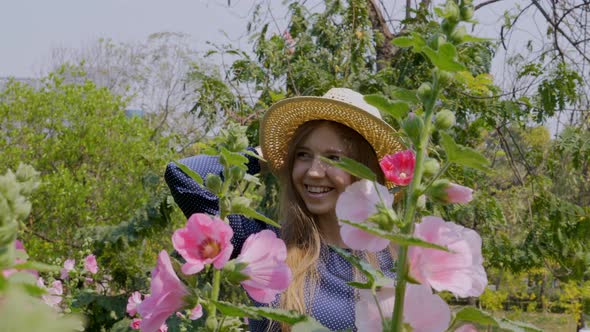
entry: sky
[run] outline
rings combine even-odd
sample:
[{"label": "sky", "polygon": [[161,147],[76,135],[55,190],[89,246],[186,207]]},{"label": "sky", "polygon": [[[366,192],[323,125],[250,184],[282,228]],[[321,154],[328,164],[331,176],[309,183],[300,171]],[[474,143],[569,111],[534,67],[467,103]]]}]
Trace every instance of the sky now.
[{"label": "sky", "polygon": [[[232,44],[247,48],[246,27],[255,0],[102,0],[98,1],[82,0],[0,0],[0,77],[14,76],[20,78],[39,77],[48,66],[52,49],[61,48],[83,48],[94,43],[100,38],[111,38],[115,42],[144,42],[150,34],[160,32],[181,32],[189,35],[197,50],[207,51],[207,41]],[[484,7],[485,10],[476,12],[476,17],[480,22],[477,33],[489,37],[496,36],[499,29],[498,19],[509,4],[511,7],[515,2],[509,1]],[[285,11],[281,4],[283,0],[273,0],[268,2],[277,6],[275,18],[278,22],[278,29],[286,29]],[[390,1],[394,4],[406,2]]]},{"label": "sky", "polygon": [[253,1],[231,0],[228,7],[228,0],[102,0],[98,1],[80,0],[0,0],[0,77],[11,76],[22,77],[38,76],[39,72],[48,64],[52,48],[80,48],[91,44],[100,38],[111,38],[116,42],[145,41],[150,34],[158,32],[181,32],[189,34],[197,48],[206,48],[206,40],[233,41],[241,41],[244,37],[246,24]]}]

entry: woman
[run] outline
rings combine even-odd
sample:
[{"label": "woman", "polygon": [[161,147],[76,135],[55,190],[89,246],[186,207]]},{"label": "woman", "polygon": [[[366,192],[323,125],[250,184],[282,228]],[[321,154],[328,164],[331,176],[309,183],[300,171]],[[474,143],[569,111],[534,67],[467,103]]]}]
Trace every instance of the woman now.
[{"label": "woman", "polygon": [[[395,130],[382,120],[377,109],[367,104],[361,95],[349,89],[337,88],[329,90],[323,97],[298,97],[283,100],[272,106],[266,113],[261,123],[260,140],[261,150],[271,172],[279,177],[282,192],[280,216],[282,228],[274,231],[286,242],[288,253],[287,261],[293,273],[293,282],[273,305],[309,314],[325,326],[333,330],[354,329],[354,313],[355,291],[347,282],[361,279],[360,273],[354,270],[351,264],[334,251],[329,245],[347,249],[340,235],[335,209],[337,199],[347,186],[357,180],[347,172],[324,163],[320,157],[336,160],[344,156],[357,160],[372,169],[378,176],[379,182],[384,183],[384,176],[377,163],[383,156],[401,150],[401,146],[396,139]],[[165,177],[175,200],[187,217],[198,212],[214,214],[218,212],[218,198],[198,185],[172,163],[167,168]],[[235,234],[232,240],[235,253],[239,253],[243,243],[249,235],[271,227],[264,223],[237,215],[232,215],[228,218]],[[221,174],[222,168],[214,156],[197,156],[180,161],[205,177],[209,173]],[[390,249],[374,254],[355,252],[392,277],[393,262]],[[268,321],[251,320],[251,331],[279,330],[279,324],[269,325]],[[248,173],[254,174],[260,171],[260,166],[255,158],[249,156]]]}]

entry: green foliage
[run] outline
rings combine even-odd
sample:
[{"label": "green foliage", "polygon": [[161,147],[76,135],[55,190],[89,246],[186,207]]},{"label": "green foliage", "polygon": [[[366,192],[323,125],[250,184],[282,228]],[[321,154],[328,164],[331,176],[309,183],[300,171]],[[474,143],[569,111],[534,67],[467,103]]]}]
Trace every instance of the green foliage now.
[{"label": "green foliage", "polygon": [[[162,211],[159,204],[165,200],[163,183],[159,177],[171,153],[166,140],[154,136],[149,124],[140,117],[126,117],[124,110],[124,101],[104,88],[98,88],[73,68],[64,68],[59,72],[53,73],[42,80],[42,86],[38,89],[16,82],[9,82],[0,94],[0,127],[4,128],[0,141],[0,148],[3,152],[3,167],[12,167],[21,162],[30,163],[40,172],[43,182],[32,197],[33,209],[26,222],[22,238],[31,257],[42,257],[46,261],[56,257],[67,257],[79,249],[89,234],[97,240],[100,264],[108,269],[111,263],[118,281],[125,282],[129,276],[143,270],[144,258],[155,255],[149,245],[139,248],[140,240],[166,230],[171,220],[164,215],[154,216]],[[132,250],[129,243],[138,247]]]}]

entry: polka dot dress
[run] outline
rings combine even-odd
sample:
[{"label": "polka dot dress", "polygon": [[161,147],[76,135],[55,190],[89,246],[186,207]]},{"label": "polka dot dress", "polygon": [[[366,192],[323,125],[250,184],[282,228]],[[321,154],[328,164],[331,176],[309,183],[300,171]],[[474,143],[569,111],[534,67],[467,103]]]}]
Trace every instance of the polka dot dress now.
[{"label": "polka dot dress", "polygon": [[[317,267],[320,280],[316,288],[313,300],[306,299],[306,303],[311,303],[311,315],[323,325],[334,331],[349,329],[356,332],[355,321],[355,290],[346,283],[356,280],[352,265],[328,246],[322,246],[320,257]],[[218,198],[203,187],[198,184],[178,168],[173,162],[166,167],[165,179],[176,202],[187,218],[194,213],[218,214]],[[232,243],[235,247],[233,257],[240,252],[243,244],[247,237],[264,229],[272,229],[277,235],[279,230],[263,222],[247,218],[241,215],[229,215],[228,219],[234,232]],[[219,162],[217,156],[199,155],[181,160],[180,162],[200,174],[203,179],[210,173],[216,174],[222,177],[223,168]],[[376,254],[382,271],[389,277],[395,277],[392,271],[394,264],[387,248],[383,251]],[[250,327],[252,332],[280,331],[279,323],[275,323],[269,328],[269,320],[257,320],[249,319]],[[258,160],[250,156],[246,155],[249,160],[248,167],[248,174],[255,174],[260,171]],[[278,304],[278,298],[273,304]],[[255,303],[258,307],[263,304]]]}]

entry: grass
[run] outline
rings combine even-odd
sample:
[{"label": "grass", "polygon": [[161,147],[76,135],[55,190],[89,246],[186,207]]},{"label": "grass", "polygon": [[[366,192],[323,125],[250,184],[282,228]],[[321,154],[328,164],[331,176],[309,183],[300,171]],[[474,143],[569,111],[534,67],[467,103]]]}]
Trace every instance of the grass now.
[{"label": "grass", "polygon": [[511,320],[525,322],[533,325],[541,329],[546,332],[577,332],[576,326],[576,322],[571,315],[551,313],[540,313],[518,312],[502,311],[504,312],[494,312],[494,316],[499,317],[504,317]]}]

